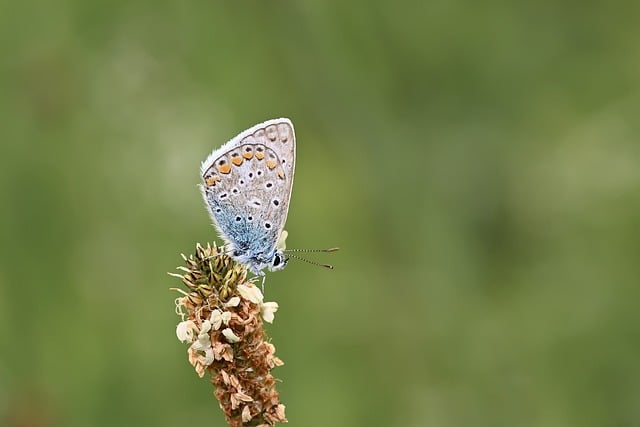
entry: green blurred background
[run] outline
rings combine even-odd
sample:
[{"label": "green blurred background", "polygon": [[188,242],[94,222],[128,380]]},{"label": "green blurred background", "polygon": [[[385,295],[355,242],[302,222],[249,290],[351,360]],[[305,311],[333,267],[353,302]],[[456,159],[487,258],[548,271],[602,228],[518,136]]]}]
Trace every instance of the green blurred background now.
[{"label": "green blurred background", "polygon": [[285,365],[274,371],[291,426],[640,426],[640,289],[638,285],[640,241],[640,3],[633,1],[594,2],[440,1],[142,1],[0,2],[0,241],[0,425],[13,426],[226,425],[207,380],[198,379],[175,335],[174,287],[180,283],[167,275],[196,244],[216,238],[198,189],[198,167],[207,154],[243,129],[269,118],[288,116],[295,122],[298,141],[297,173],[287,227],[290,247],[313,248],[340,245],[343,251],[317,259],[337,265],[333,272],[296,262],[267,278],[266,297],[282,306],[268,330]]}]

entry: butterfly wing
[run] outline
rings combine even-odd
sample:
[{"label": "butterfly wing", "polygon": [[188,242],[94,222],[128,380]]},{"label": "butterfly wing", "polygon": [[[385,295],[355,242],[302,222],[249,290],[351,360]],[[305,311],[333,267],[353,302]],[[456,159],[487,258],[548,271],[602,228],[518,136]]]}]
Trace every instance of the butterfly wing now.
[{"label": "butterfly wing", "polygon": [[295,134],[291,121],[285,118],[266,121],[243,132],[210,154],[201,167],[202,191],[209,212],[220,235],[231,248],[241,255],[240,259],[247,262],[271,256],[286,222],[295,168]]}]

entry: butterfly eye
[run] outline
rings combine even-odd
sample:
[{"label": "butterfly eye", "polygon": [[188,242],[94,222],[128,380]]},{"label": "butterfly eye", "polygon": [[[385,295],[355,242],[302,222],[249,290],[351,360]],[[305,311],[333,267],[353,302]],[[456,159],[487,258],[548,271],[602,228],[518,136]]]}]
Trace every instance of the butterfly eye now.
[{"label": "butterfly eye", "polygon": [[278,270],[282,269],[286,266],[288,259],[280,253],[275,253],[275,254],[271,263],[271,269],[274,270]]}]

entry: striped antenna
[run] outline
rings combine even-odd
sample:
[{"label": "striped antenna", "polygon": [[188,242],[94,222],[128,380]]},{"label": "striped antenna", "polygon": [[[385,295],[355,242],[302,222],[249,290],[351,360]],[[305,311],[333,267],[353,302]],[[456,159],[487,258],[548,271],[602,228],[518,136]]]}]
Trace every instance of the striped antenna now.
[{"label": "striped antenna", "polygon": [[303,261],[316,266],[323,267],[329,269],[334,269],[333,265],[328,264],[324,264],[309,260],[298,255],[293,254],[290,252],[304,252],[302,253],[309,252],[307,253],[314,252],[327,252],[325,253],[335,252],[340,249],[337,247],[332,248],[322,249],[288,249],[284,251],[289,257]]}]

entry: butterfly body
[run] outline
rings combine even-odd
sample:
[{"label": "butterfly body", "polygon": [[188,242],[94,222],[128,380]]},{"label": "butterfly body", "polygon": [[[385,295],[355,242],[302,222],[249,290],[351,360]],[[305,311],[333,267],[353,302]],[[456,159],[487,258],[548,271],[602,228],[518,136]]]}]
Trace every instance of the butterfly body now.
[{"label": "butterfly body", "polygon": [[210,154],[201,166],[201,190],[209,212],[230,256],[240,263],[245,264],[255,274],[264,276],[263,269],[279,270],[285,267],[287,258],[279,246],[287,216],[295,168],[295,137],[293,125],[289,119],[281,118],[260,123],[241,133]]}]

